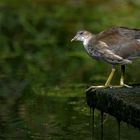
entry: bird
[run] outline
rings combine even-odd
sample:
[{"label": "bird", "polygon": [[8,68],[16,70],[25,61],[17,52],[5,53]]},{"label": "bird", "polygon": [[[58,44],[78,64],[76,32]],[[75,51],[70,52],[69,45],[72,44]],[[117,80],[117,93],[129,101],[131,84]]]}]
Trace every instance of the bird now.
[{"label": "bird", "polygon": [[78,31],[74,37],[71,41],[82,41],[83,43],[83,45],[86,51],[90,57],[97,60],[106,62],[112,65],[112,69],[110,74],[104,85],[94,86],[89,87],[92,88],[103,88],[112,87],[111,82],[114,75],[116,69],[116,65],[120,65],[121,67],[121,73],[120,84],[115,87],[126,87],[130,88],[132,87],[124,83],[125,69],[125,65],[130,64],[132,63],[134,59],[140,57],[140,29],[131,28],[125,27],[111,27],[109,28],[96,34],[94,34],[86,30],[82,30]]}]

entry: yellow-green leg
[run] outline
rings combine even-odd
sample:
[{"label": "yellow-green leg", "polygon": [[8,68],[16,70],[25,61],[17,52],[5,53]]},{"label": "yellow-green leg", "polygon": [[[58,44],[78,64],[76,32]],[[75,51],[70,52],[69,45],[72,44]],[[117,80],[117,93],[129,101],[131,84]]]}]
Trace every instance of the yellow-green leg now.
[{"label": "yellow-green leg", "polygon": [[110,84],[112,79],[115,72],[115,68],[113,67],[111,72],[105,84],[106,85],[93,86],[89,87],[86,91],[93,89],[101,88],[105,88],[110,87]]},{"label": "yellow-green leg", "polygon": [[115,68],[112,68],[112,70],[105,84],[105,87],[109,87],[112,79],[115,72]]},{"label": "yellow-green leg", "polygon": [[127,85],[124,83],[125,71],[125,65],[121,65],[121,74],[120,83],[120,87],[126,87],[131,88],[131,86]]},{"label": "yellow-green leg", "polygon": [[124,81],[125,69],[125,65],[121,65],[121,72],[120,85],[123,86],[124,85]]},{"label": "yellow-green leg", "polygon": [[106,85],[93,86],[89,87],[86,91],[93,89],[102,88],[113,87],[111,88],[115,87],[114,88],[126,87],[131,88],[131,86],[124,84],[125,69],[125,65],[121,65],[121,72],[120,85],[110,86],[110,84],[115,72],[115,68],[113,67],[112,66],[112,70],[105,84]]}]

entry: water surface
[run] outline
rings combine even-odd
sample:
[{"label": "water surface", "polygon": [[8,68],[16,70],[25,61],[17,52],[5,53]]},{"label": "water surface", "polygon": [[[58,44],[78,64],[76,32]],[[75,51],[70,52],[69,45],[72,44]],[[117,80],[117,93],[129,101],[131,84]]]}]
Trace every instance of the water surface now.
[{"label": "water surface", "polygon": [[[13,95],[10,99],[6,97],[1,96],[0,99],[0,139],[5,140],[48,140],[91,140],[93,139],[98,140],[102,139],[101,134],[102,133],[101,128],[102,128],[100,111],[95,110],[94,116],[95,120],[94,125],[94,135],[93,132],[93,120],[92,122],[93,115],[90,110],[86,103],[85,93],[84,92],[84,88],[71,88],[65,89],[67,88],[58,89],[60,88],[56,88],[52,90],[42,90],[34,92],[35,90],[29,91],[27,90],[21,94]],[[103,120],[103,136],[104,140],[118,140],[119,138],[118,124],[115,118],[108,115],[104,113]],[[140,134],[139,130],[135,129],[131,126],[129,126],[125,123],[121,123],[120,132],[120,136],[121,140],[140,140]]]}]

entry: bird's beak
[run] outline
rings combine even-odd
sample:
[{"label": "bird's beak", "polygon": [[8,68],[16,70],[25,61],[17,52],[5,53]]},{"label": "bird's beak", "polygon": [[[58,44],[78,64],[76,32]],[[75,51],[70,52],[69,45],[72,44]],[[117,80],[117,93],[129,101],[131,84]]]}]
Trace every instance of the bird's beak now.
[{"label": "bird's beak", "polygon": [[75,36],[75,37],[71,39],[71,42],[75,41],[77,38],[77,36]]}]

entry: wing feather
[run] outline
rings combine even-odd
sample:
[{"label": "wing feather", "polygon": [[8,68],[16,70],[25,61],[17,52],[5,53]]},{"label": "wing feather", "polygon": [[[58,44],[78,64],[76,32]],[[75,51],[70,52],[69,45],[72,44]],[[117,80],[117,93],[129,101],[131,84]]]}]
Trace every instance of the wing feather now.
[{"label": "wing feather", "polygon": [[[96,39],[95,46],[100,46],[102,49],[102,47],[106,48],[114,54],[126,59],[132,59],[136,57],[140,56],[140,30],[138,29],[131,29],[123,27],[115,27],[104,31],[98,34],[97,33]],[[102,42],[102,46],[101,44]],[[104,45],[105,44],[107,45]]]},{"label": "wing feather", "polygon": [[109,63],[114,64],[126,64],[131,63],[131,61],[127,59],[122,58],[121,56],[117,55],[110,50],[106,48],[106,45],[105,48],[101,48],[97,50],[96,49],[96,53],[100,58],[101,59]]}]

